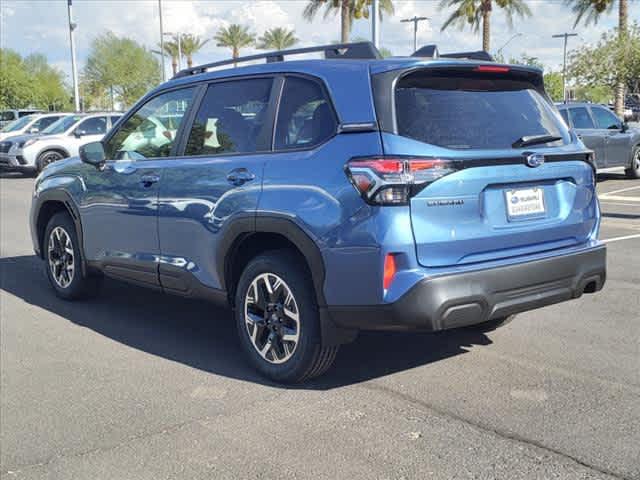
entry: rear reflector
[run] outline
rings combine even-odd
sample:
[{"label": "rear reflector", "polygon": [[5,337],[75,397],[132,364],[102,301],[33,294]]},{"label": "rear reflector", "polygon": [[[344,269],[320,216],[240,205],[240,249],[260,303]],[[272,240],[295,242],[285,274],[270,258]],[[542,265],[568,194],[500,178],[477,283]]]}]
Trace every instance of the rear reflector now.
[{"label": "rear reflector", "polygon": [[477,72],[496,73],[506,73],[510,71],[509,67],[498,66],[484,65],[480,65],[473,70]]},{"label": "rear reflector", "polygon": [[394,277],[396,273],[396,267],[395,258],[394,254],[386,254],[384,265],[383,286],[384,290],[387,290],[391,284]]}]

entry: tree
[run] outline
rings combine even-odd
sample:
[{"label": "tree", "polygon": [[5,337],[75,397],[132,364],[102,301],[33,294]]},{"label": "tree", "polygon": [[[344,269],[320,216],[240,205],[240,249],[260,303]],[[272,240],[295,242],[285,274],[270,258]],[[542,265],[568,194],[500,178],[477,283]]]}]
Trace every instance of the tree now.
[{"label": "tree", "polygon": [[69,105],[69,93],[64,81],[65,74],[60,70],[49,65],[46,56],[39,54],[32,54],[24,59],[24,65],[33,82],[33,96],[32,100],[33,104],[48,110],[60,110]]},{"label": "tree", "polygon": [[454,7],[454,11],[452,13],[442,26],[441,31],[443,31],[451,25],[456,25],[462,30],[467,24],[477,33],[482,25],[482,47],[484,51],[490,51],[491,19],[491,15],[493,11],[494,5],[503,9],[507,17],[508,22],[511,27],[515,15],[522,18],[531,15],[531,11],[526,4],[525,0],[441,0],[439,6],[441,9]]},{"label": "tree", "polygon": [[283,50],[289,48],[298,43],[299,39],[295,35],[295,31],[280,27],[278,27],[265,31],[264,33],[258,40],[257,48],[267,50]]},{"label": "tree", "polygon": [[110,31],[97,37],[93,40],[83,73],[83,78],[89,89],[96,92],[108,92],[111,97],[126,107],[132,104],[148,90],[159,83],[161,75],[159,63],[150,51],[131,39],[118,37]]},{"label": "tree", "polygon": [[[354,19],[369,18],[371,4],[371,0],[310,0],[303,12],[303,16],[307,21],[312,21],[320,9],[324,6],[325,10],[324,17],[326,18],[332,13],[336,14],[340,11],[341,23],[341,43],[345,43],[349,42],[352,24]],[[394,10],[392,0],[380,0],[380,17],[382,20],[383,12],[392,15]]]},{"label": "tree", "polygon": [[550,96],[552,100],[558,102],[563,101],[563,89],[562,72],[550,72],[545,74],[544,75],[544,83],[546,92]]},{"label": "tree", "polygon": [[608,97],[615,89],[616,97],[619,91],[616,87],[620,84],[632,91],[640,91],[640,25],[634,24],[628,31],[622,43],[617,31],[613,30],[603,34],[596,46],[582,46],[572,52],[569,63],[569,74],[573,80],[586,87],[596,88],[599,96],[605,86],[609,93]]},{"label": "tree", "polygon": [[228,47],[232,49],[232,58],[238,58],[239,56],[240,49],[246,47],[253,45],[255,41],[255,35],[249,32],[249,28],[247,27],[236,24],[232,24],[228,27],[224,27],[219,30],[214,37],[218,47]]},{"label": "tree", "polygon": [[166,58],[170,58],[171,62],[173,74],[175,76],[178,70],[179,56],[180,52],[178,46],[177,36],[173,36],[173,40],[163,42],[161,46],[164,47],[164,51],[153,51],[156,53],[162,55]]},{"label": "tree", "polygon": [[208,39],[203,39],[197,35],[189,34],[183,34],[181,37],[181,44],[182,54],[186,57],[188,66],[190,69],[193,65],[193,55],[200,51],[205,44],[210,40]]},{"label": "tree", "polygon": [[29,75],[19,54],[12,50],[1,48],[0,53],[0,108],[19,108],[29,106],[33,98],[33,80]]},{"label": "tree", "polygon": [[[611,12],[616,0],[565,0],[565,3],[571,6],[573,11],[576,15],[574,27],[578,25],[583,19],[585,24],[597,23],[602,14]],[[618,41],[623,44],[627,43],[628,29],[628,0],[617,0],[618,5]],[[624,108],[625,84],[624,73],[619,70],[617,81],[615,85],[615,109],[618,116],[622,117]],[[620,47],[624,50],[624,46]]]}]

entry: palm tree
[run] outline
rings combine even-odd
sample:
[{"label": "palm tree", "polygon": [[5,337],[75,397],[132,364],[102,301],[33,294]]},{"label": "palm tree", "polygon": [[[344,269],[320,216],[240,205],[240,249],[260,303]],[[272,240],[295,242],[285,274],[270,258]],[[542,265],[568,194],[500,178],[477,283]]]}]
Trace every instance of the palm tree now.
[{"label": "palm tree", "polygon": [[[576,16],[574,27],[576,26],[584,19],[585,26],[597,22],[602,14],[606,13],[610,13],[614,6],[616,0],[565,0],[565,3],[571,7]],[[628,30],[628,0],[618,0],[618,35],[621,43],[626,41]],[[625,84],[623,80],[619,80],[616,85],[615,96],[615,110],[618,115],[623,117],[625,89]]]},{"label": "palm tree", "polygon": [[491,14],[493,10],[494,4],[505,11],[509,24],[512,25],[514,15],[521,17],[530,16],[531,12],[524,0],[440,0],[440,8],[447,8],[454,7],[455,9],[440,29],[444,30],[454,23],[462,29],[466,25],[470,25],[476,33],[482,24],[482,49],[488,52],[490,49]]},{"label": "palm tree", "polygon": [[299,39],[295,37],[295,31],[280,27],[276,27],[266,31],[264,33],[258,40],[257,48],[267,50],[283,50],[289,48],[298,43]]},{"label": "palm tree", "polygon": [[232,58],[238,58],[240,49],[254,44],[255,40],[255,35],[249,32],[249,27],[243,26],[236,24],[232,24],[227,27],[222,27],[213,38],[217,43],[217,47],[228,47],[232,49]]},{"label": "palm tree", "polygon": [[181,42],[182,54],[186,57],[188,66],[190,69],[193,65],[193,55],[200,51],[205,44],[210,40],[207,39],[203,40],[202,38],[196,35],[190,34],[182,34],[181,38]]},{"label": "palm tree", "polygon": [[163,41],[164,52],[159,50],[154,52],[164,56],[171,59],[172,69],[174,76],[177,73],[178,65],[179,50],[178,46],[177,37],[174,37],[174,39],[170,41]]},{"label": "palm tree", "polygon": [[[320,9],[325,6],[324,18],[326,18],[332,13],[336,14],[339,10],[341,18],[341,43],[349,42],[351,27],[354,19],[369,18],[369,9],[371,4],[371,0],[310,0],[305,8],[302,16],[309,21],[313,20]],[[384,12],[393,15],[394,9],[392,0],[380,0],[380,18]]]}]

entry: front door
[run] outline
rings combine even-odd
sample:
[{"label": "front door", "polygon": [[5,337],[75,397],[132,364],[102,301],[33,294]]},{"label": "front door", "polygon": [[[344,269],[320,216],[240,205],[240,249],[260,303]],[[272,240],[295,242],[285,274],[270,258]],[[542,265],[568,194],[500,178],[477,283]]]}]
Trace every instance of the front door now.
[{"label": "front door", "polygon": [[158,234],[158,194],[165,164],[175,153],[177,132],[182,119],[194,96],[194,87],[167,92],[154,97],[144,104],[105,139],[105,152],[108,159],[102,171],[86,165],[87,172],[84,176],[83,194],[80,200],[80,212],[84,235],[83,244],[86,260],[96,263],[109,275],[149,286],[158,286],[159,239]]},{"label": "front door", "polygon": [[277,95],[273,78],[266,77],[216,82],[209,85],[201,101],[186,137],[183,154],[178,158],[167,161],[164,169],[159,201],[160,281],[165,290],[189,294],[192,288],[203,286],[218,290],[223,289],[219,272],[220,263],[215,256],[227,227],[239,219],[252,224],[261,191],[262,173],[266,155],[271,146],[271,127],[276,103],[269,100]]},{"label": "front door", "polygon": [[598,106],[591,106],[592,113],[597,126],[605,137],[605,151],[607,167],[627,166],[631,153],[631,134],[627,132],[623,132],[622,123],[616,115],[604,107]]},{"label": "front door", "polygon": [[588,108],[584,106],[575,106],[568,109],[572,126],[575,130],[577,135],[587,147],[595,152],[597,167],[603,169],[606,165],[605,136],[602,132],[598,130],[591,116]]}]

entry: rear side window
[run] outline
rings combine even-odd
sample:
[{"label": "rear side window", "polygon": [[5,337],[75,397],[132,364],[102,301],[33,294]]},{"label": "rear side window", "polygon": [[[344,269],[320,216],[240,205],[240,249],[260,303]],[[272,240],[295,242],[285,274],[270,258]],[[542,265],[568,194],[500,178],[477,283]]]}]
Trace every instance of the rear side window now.
[{"label": "rear side window", "polygon": [[328,99],[319,83],[311,80],[294,77],[288,77],[285,82],[279,110],[275,136],[275,150],[281,150],[311,147],[322,143],[335,134],[337,126],[335,116]]},{"label": "rear side window", "polygon": [[107,129],[107,121],[106,117],[92,117],[81,122],[76,129],[76,133],[77,132],[83,135],[97,135],[106,133]]},{"label": "rear side window", "polygon": [[192,127],[185,150],[186,156],[212,155],[226,153],[249,153],[268,148],[268,142],[264,147],[260,139],[264,136],[267,117],[267,111],[273,79],[249,79],[217,83],[209,86],[200,106]]},{"label": "rear side window", "polygon": [[511,149],[513,143],[524,136],[549,135],[561,137],[565,143],[569,141],[567,128],[557,117],[550,102],[528,81],[509,78],[497,78],[472,72],[451,72],[419,71],[400,78],[395,93],[395,100],[398,134],[427,143],[453,149]]},{"label": "rear side window", "polygon": [[594,129],[595,126],[592,120],[586,107],[575,107],[569,109],[569,114],[574,128],[579,129]]},{"label": "rear side window", "polygon": [[601,107],[592,107],[592,113],[594,117],[596,124],[596,128],[603,129],[621,129],[621,123],[618,118],[611,112]]}]

